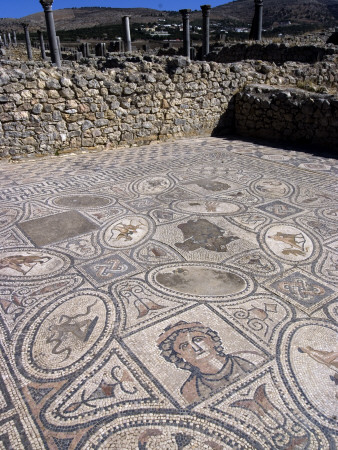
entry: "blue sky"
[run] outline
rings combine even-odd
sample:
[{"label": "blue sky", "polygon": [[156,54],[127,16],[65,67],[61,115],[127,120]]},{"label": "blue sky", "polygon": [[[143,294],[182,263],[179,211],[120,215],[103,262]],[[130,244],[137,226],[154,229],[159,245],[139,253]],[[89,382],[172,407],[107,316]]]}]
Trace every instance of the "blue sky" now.
[{"label": "blue sky", "polygon": [[[123,2],[116,0],[54,0],[53,7],[54,10],[59,9],[75,7],[86,7],[93,6],[126,8],[131,7],[145,7],[162,10],[178,10],[184,8],[189,8],[193,10],[200,9],[200,4],[209,4],[213,7],[227,3],[232,0],[209,0],[211,1],[203,0],[124,0]],[[1,0],[0,9],[0,18],[18,18],[41,11],[43,10],[38,0],[14,0],[16,1]]]}]

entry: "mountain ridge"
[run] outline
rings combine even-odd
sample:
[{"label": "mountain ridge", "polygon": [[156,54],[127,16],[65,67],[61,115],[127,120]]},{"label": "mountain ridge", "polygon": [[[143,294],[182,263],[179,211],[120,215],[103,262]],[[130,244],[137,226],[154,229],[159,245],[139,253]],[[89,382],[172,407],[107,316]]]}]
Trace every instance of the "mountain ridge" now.
[{"label": "mountain ridge", "polygon": [[[174,21],[181,21],[181,15],[176,11],[164,11],[148,8],[121,8],[99,7],[80,7],[53,10],[56,30],[68,30],[113,24],[120,24],[124,15],[129,15],[133,23],[147,23],[154,22],[161,18]],[[263,9],[263,26],[266,28],[275,26],[282,22],[290,22],[294,24],[314,24],[318,26],[333,26],[338,25],[338,0],[264,0]],[[210,16],[212,21],[225,21],[250,26],[254,12],[254,0],[235,0],[234,1],[212,8]],[[32,30],[45,29],[45,20],[43,11],[16,19],[0,19],[0,28],[4,31],[11,29],[22,30],[21,23],[28,22]],[[191,21],[201,20],[201,11],[195,11],[191,12]]]}]

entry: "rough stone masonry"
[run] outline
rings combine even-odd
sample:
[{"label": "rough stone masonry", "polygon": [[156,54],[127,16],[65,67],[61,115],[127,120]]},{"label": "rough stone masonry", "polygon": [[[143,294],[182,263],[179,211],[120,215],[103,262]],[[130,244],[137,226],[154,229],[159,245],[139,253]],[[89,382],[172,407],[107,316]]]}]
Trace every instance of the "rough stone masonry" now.
[{"label": "rough stone masonry", "polygon": [[[16,159],[31,155],[54,154],[81,149],[100,149],[142,144],[179,136],[232,132],[236,131],[235,110],[235,95],[251,84],[296,87],[301,81],[321,87],[330,105],[324,114],[331,114],[333,127],[337,122],[337,98],[333,94],[337,92],[338,76],[338,57],[334,54],[324,56],[323,60],[313,64],[288,62],[278,65],[256,60],[250,60],[239,63],[189,62],[183,57],[160,57],[133,55],[127,57],[121,55],[102,60],[88,61],[86,65],[67,61],[61,69],[54,68],[45,62],[26,62],[3,60],[0,70],[0,157]],[[321,141],[336,146],[337,136],[326,137],[321,130]],[[260,120],[259,115],[254,115],[251,120]],[[241,106],[241,115],[247,110]],[[291,120],[298,120],[296,115]]]}]

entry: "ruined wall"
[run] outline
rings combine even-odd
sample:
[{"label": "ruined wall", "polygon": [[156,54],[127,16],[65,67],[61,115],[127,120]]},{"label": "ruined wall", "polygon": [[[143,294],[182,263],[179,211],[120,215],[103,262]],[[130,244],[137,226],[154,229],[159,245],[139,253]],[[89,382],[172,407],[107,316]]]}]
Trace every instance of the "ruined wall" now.
[{"label": "ruined wall", "polygon": [[237,94],[235,98],[235,113],[236,133],[245,136],[264,138],[298,143],[319,144],[324,148],[331,148],[338,151],[338,95],[321,95],[296,89],[277,89],[273,87],[264,85],[252,85],[246,87],[242,92]]},{"label": "ruined wall", "polygon": [[163,140],[173,137],[212,133],[216,129],[226,132],[233,130],[234,107],[233,98],[246,84],[296,85],[299,80],[310,80],[328,90],[338,84],[337,62],[333,59],[310,66],[290,63],[281,66],[269,65],[256,61],[235,64],[201,63],[188,64],[184,58],[165,58],[137,56],[97,62],[96,67],[69,63],[60,70],[51,67],[46,63],[25,63],[3,60],[0,69],[0,157],[20,158],[24,155],[39,154],[51,154],[82,149],[105,148],[147,143],[154,140]]},{"label": "ruined wall", "polygon": [[254,43],[246,43],[226,44],[218,54],[210,54],[207,59],[221,63],[227,63],[248,60],[260,60],[270,62],[274,62],[277,64],[282,64],[288,61],[292,61],[312,64],[323,60],[327,56],[338,54],[338,50],[335,46],[297,45],[291,45],[287,43]]}]

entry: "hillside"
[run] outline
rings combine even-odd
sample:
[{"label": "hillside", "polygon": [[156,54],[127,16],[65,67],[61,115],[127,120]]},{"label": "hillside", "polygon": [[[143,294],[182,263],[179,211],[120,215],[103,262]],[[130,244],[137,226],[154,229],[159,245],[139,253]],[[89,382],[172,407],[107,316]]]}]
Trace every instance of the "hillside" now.
[{"label": "hillside", "polygon": [[[153,22],[160,18],[181,21],[180,13],[173,11],[162,11],[146,8],[117,8],[95,7],[83,7],[81,8],[74,8],[54,10],[54,17],[57,30],[67,30],[114,24],[120,24],[123,15],[130,15],[132,23],[146,23]],[[318,26],[333,26],[338,25],[338,0],[264,0],[263,16],[264,20],[263,24],[265,28],[276,26],[282,22],[290,22],[294,25],[312,24]],[[216,21],[224,21],[246,26],[251,23],[254,11],[254,0],[236,0],[229,3],[211,9],[211,20]],[[0,28],[4,31],[11,29],[22,30],[21,22],[25,21],[29,23],[32,30],[45,28],[44,13],[40,12],[18,19],[0,19]],[[191,15],[192,21],[201,19],[201,11],[194,11]]]},{"label": "hillside", "polygon": [[[338,0],[264,0],[263,13],[263,26],[268,27],[281,22],[285,22],[289,21],[294,24],[310,23],[314,24],[333,25],[338,22]],[[223,19],[237,20],[242,22],[251,23],[253,12],[253,0],[236,0],[236,1],[213,8],[213,15]]]}]

